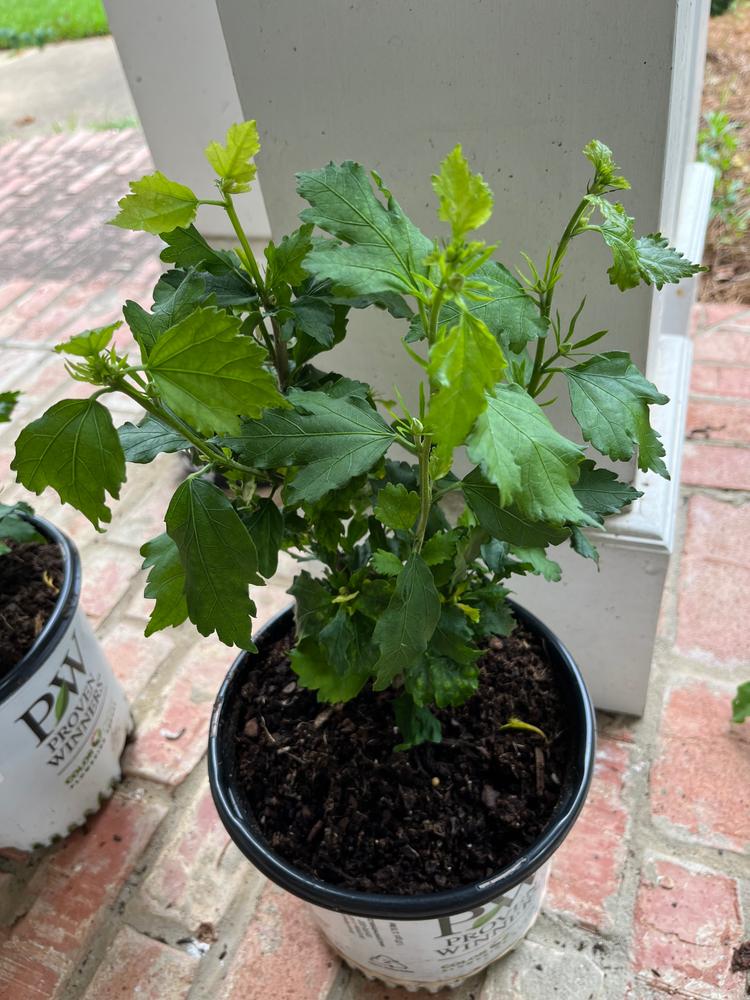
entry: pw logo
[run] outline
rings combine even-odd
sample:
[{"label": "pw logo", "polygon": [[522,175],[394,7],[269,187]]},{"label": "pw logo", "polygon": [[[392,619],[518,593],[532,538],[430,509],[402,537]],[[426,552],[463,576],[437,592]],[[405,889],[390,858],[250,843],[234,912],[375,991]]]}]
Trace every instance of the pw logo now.
[{"label": "pw logo", "polygon": [[[37,746],[41,745],[52,734],[64,715],[70,696],[78,695],[82,677],[87,676],[78,639],[74,633],[72,644],[54,676],[48,684],[48,689],[15,721],[24,723],[37,739]],[[74,646],[78,658],[74,655]]]}]

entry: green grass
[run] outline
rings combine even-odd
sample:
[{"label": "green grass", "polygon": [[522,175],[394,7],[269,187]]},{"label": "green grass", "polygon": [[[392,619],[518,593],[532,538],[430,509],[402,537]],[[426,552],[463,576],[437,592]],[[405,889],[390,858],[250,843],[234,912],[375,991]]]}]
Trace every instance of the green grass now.
[{"label": "green grass", "polygon": [[108,33],[108,25],[105,11],[101,0],[0,0],[0,47],[5,49],[44,44],[52,41],[81,38]]}]

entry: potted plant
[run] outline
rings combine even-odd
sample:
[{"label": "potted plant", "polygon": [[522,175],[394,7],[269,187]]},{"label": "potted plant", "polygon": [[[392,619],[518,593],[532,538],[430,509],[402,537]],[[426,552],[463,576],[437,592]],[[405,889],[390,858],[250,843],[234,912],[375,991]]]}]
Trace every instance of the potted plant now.
[{"label": "potted plant", "polygon": [[[458,982],[514,945],[540,909],[546,862],[574,823],[590,781],[595,736],[592,708],[578,670],[563,646],[542,623],[507,600],[512,574],[560,575],[547,547],[566,542],[595,562],[597,551],[587,534],[640,495],[553,428],[545,412],[554,382],[565,382],[583,440],[607,456],[667,475],[660,440],[649,424],[649,405],[667,401],[622,351],[591,352],[606,331],[581,332],[582,304],[567,321],[552,306],[570,243],[584,233],[598,233],[613,253],[609,279],[621,289],[677,281],[698,271],[658,234],[635,238],[632,219],[607,196],[628,187],[606,146],[595,140],[583,150],[594,172],[555,249],[519,279],[493,258],[495,247],[468,237],[491,218],[493,195],[456,146],[433,179],[446,239],[430,240],[409,220],[379,176],[350,161],[299,175],[299,193],[307,202],[299,230],[266,247],[263,272],[235,212],[234,196],[250,188],[259,145],[255,122],[244,122],[205,151],[217,177],[217,196],[205,200],[158,172],[133,183],[113,223],[161,235],[169,269],[156,284],[151,312],[129,301],[123,313],[139,349],[134,359],[110,345],[117,325],[87,332],[62,345],[73,378],[98,386],[89,399],[60,402],[21,432],[13,465],[21,482],[35,492],[49,486],[97,523],[110,520],[105,493],[117,498],[127,462],[149,462],[159,453],[191,449],[199,467],[178,487],[165,512],[165,532],[145,543],[146,595],[156,600],[146,633],[191,620],[199,630],[241,650],[217,698],[210,736],[209,771],[218,809],[235,842],[262,871],[311,904],[330,942],[365,973],[414,988]],[[370,385],[312,364],[345,337],[352,309],[383,309],[404,322],[404,363],[417,365],[423,379],[417,400],[377,398]],[[290,590],[297,604],[251,639],[252,587],[274,575],[280,549],[306,563]],[[224,208],[240,243],[232,253],[212,248],[193,224],[203,203]],[[144,408],[144,420],[115,429],[100,396],[122,391]],[[457,474],[456,450],[465,447],[473,468]]]},{"label": "potted plant", "polygon": [[[35,516],[27,503],[0,504],[0,765],[3,791],[0,797],[0,846],[27,849],[46,844],[68,833],[99,808],[120,776],[119,761],[130,724],[129,706],[79,605],[81,578],[80,560],[73,542],[50,523]],[[0,423],[9,421],[18,392],[0,393]]]}]

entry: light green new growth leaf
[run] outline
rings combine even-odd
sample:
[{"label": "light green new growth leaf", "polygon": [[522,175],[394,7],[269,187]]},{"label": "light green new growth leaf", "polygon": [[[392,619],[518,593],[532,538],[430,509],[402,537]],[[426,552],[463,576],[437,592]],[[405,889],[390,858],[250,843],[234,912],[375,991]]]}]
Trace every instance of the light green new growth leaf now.
[{"label": "light green new growth leaf", "polygon": [[144,596],[156,601],[145,630],[146,637],[164,628],[180,626],[187,618],[188,612],[185,594],[185,575],[177,546],[170,536],[165,532],[147,542],[141,547],[140,552],[144,559],[142,569],[149,570]]},{"label": "light green new growth leaf", "polygon": [[339,165],[331,163],[320,170],[298,174],[298,192],[312,206],[301,213],[302,220],[317,226],[348,245],[340,246],[331,241],[317,245],[305,258],[304,269],[319,279],[330,280],[348,296],[367,295],[388,292],[408,294],[416,290],[412,270],[425,274],[424,259],[432,249],[432,244],[406,217],[398,204],[386,193],[386,205],[377,198],[362,166],[349,160]]},{"label": "light green new growth leaf", "polygon": [[39,494],[48,487],[55,489],[63,503],[69,503],[86,516],[98,531],[100,521],[107,523],[111,520],[111,513],[105,502],[107,492],[116,500],[126,475],[124,455],[109,412],[102,404],[93,399],[83,400],[64,400],[53,405],[39,418],[26,426],[18,437],[15,456],[11,464],[19,482],[32,492]]},{"label": "light green new growth leaf", "polygon": [[496,486],[484,478],[479,469],[474,469],[462,480],[462,490],[468,506],[484,529],[495,538],[518,546],[530,548],[545,548],[548,544],[556,545],[564,541],[568,536],[568,530],[564,527],[525,518],[515,506],[504,507],[501,503],[499,491]]},{"label": "light green new growth leaf", "polygon": [[483,322],[470,314],[462,312],[456,326],[449,330],[431,347],[428,366],[428,371],[433,388],[426,425],[437,445],[439,462],[449,468],[453,449],[464,442],[477,417],[487,406],[486,391],[491,389],[499,379],[506,365],[502,350]]},{"label": "light green new growth leaf", "polygon": [[479,417],[467,444],[470,457],[480,465],[485,475],[499,488],[502,507],[514,502],[521,514],[532,520],[542,520],[558,524],[567,522],[579,524],[595,523],[582,509],[572,489],[572,484],[577,480],[583,450],[556,431],[542,410],[519,385],[498,385],[488,400],[487,407]]},{"label": "light green new growth leaf", "polygon": [[680,252],[669,246],[668,240],[660,234],[656,233],[636,239],[635,246],[641,279],[648,285],[653,285],[659,290],[667,283],[677,283],[684,278],[693,276],[706,268],[691,262]]},{"label": "light green new growth leaf", "polygon": [[172,453],[190,448],[192,444],[179,433],[149,415],[144,418],[138,425],[128,422],[118,427],[118,434],[126,462],[144,464],[151,462],[160,453]]},{"label": "light green new growth leaf", "polygon": [[214,632],[227,645],[249,650],[254,649],[251,637],[251,617],[255,612],[255,607],[249,596],[248,585],[263,583],[257,572],[257,552],[248,532],[234,508],[221,490],[205,480],[190,478],[178,487],[168,507],[165,519],[168,534],[176,544],[185,576],[185,596],[189,617],[201,634],[206,636]]},{"label": "light green new growth leaf", "polygon": [[732,720],[735,723],[742,723],[750,717],[750,682],[746,682],[738,686],[736,695],[732,702],[733,713]]},{"label": "light green new growth leaf", "polygon": [[403,567],[402,561],[393,553],[386,550],[380,549],[373,552],[371,559],[371,563],[375,572],[385,576],[398,576]]},{"label": "light green new growth leaf", "polygon": [[395,530],[408,530],[413,527],[420,510],[420,498],[417,493],[409,490],[402,484],[387,483],[380,491],[374,509],[374,513],[383,524]]},{"label": "light green new growth leaf", "polygon": [[256,175],[256,166],[252,158],[261,150],[255,119],[241,123],[230,125],[226,135],[226,143],[223,147],[219,142],[214,141],[205,148],[205,156],[219,178],[223,180],[222,189],[228,193],[240,193],[249,190],[250,184]]},{"label": "light green new growth leaf", "polygon": [[612,152],[603,142],[593,139],[583,149],[583,155],[591,162],[595,169],[595,179],[589,189],[600,191],[607,189],[630,189],[630,183],[622,176],[618,174],[619,168],[614,160]]},{"label": "light green new growth leaf", "polygon": [[84,357],[94,357],[108,346],[115,332],[122,326],[122,322],[118,321],[107,326],[88,330],[74,336],[68,340],[55,346],[55,352]]},{"label": "light green new growth leaf", "polygon": [[591,195],[588,199],[590,204],[599,209],[603,220],[600,226],[588,226],[593,230],[599,232],[612,253],[613,263],[607,272],[610,277],[610,283],[615,285],[622,291],[639,286],[641,274],[633,227],[634,219],[627,215],[622,205],[618,203],[612,204],[604,198]]},{"label": "light green new growth leaf", "polygon": [[302,265],[306,255],[313,249],[312,232],[314,227],[310,222],[282,238],[278,245],[270,241],[264,252],[267,262],[266,279],[268,286],[272,288],[280,282],[284,282],[293,287],[300,285],[307,278],[307,274]]},{"label": "light green new growth leaf", "polygon": [[15,390],[0,393],[0,423],[9,422],[13,411],[20,395],[20,391]]},{"label": "light green new growth leaf", "polygon": [[424,652],[434,632],[440,617],[440,599],[430,570],[418,554],[412,554],[404,566],[396,581],[395,590],[384,613],[376,625],[373,635],[374,640],[380,650],[380,656],[374,667],[375,676],[374,690],[383,690]]},{"label": "light green new growth leaf", "polygon": [[267,352],[248,337],[239,335],[241,323],[239,318],[212,307],[197,309],[163,334],[154,345],[148,357],[148,369],[166,405],[204,434],[219,432],[233,433],[240,429],[240,415],[252,417],[260,415],[266,408],[286,405],[271,374],[263,367]]},{"label": "light green new growth leaf", "polygon": [[664,452],[658,436],[649,423],[649,404],[665,404],[669,399],[659,392],[640,372],[625,352],[607,352],[593,357],[581,364],[565,369],[573,414],[580,427],[585,440],[590,441],[597,450],[615,460],[627,460],[632,456],[635,444],[639,447],[638,464],[642,470],[651,469],[666,478],[670,478],[662,459]]},{"label": "light green new growth leaf", "polygon": [[584,510],[602,525],[606,516],[617,513],[640,497],[642,493],[631,486],[617,480],[616,474],[607,469],[595,467],[595,463],[587,459],[580,465],[580,476],[573,489]]},{"label": "light green new growth leaf", "polygon": [[439,198],[439,217],[442,221],[450,223],[454,239],[461,240],[467,233],[484,225],[491,217],[494,200],[493,194],[481,174],[472,174],[460,143],[442,161],[439,174],[432,177],[432,186]]},{"label": "light green new growth leaf", "polygon": [[130,183],[131,193],[117,202],[121,212],[109,223],[126,229],[149,232],[156,235],[170,231],[179,226],[186,227],[192,223],[196,214],[198,203],[197,197],[188,187],[170,180],[159,171]]},{"label": "light green new growth leaf", "polygon": [[243,421],[241,435],[228,439],[225,443],[239,454],[241,460],[259,468],[300,467],[287,484],[286,497],[289,503],[314,502],[329,492],[343,486],[354,477],[368,471],[381,458],[396,436],[374,409],[354,404],[349,399],[332,397],[322,392],[304,392],[293,389],[287,397],[296,409],[292,411],[267,411],[261,419]]}]

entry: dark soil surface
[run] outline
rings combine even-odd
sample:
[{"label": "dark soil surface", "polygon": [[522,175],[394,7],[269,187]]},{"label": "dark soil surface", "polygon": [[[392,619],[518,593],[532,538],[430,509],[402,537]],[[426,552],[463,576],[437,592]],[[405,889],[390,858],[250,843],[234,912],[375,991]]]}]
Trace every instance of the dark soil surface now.
[{"label": "dark soil surface", "polygon": [[35,542],[18,543],[9,541],[10,552],[0,555],[0,679],[15,666],[33,644],[55,607],[63,577],[63,557],[58,545]]},{"label": "dark soil surface", "polygon": [[[569,753],[564,704],[542,643],[519,625],[510,638],[492,638],[480,661],[479,693],[459,708],[440,711],[444,742],[424,744],[407,752],[392,751],[399,738],[393,722],[392,693],[367,690],[351,703],[335,707],[318,704],[314,693],[298,687],[288,661],[289,638],[275,643],[251,674],[242,692],[246,703],[239,740],[240,777],[250,804],[269,843],[277,853],[300,868],[338,887],[405,895],[449,889],[486,879],[517,858],[545,829],[558,800]],[[546,734],[546,740],[530,731],[498,731],[512,716],[537,726]]]}]

